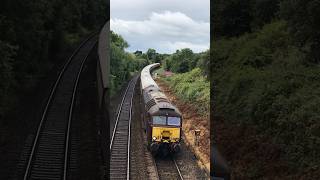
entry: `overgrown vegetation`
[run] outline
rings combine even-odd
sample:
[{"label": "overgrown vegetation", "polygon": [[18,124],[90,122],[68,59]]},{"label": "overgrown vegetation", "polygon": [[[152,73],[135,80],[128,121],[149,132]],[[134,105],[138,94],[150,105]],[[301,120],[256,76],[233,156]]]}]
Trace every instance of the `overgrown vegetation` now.
[{"label": "overgrown vegetation", "polygon": [[[214,42],[212,39],[211,64],[211,76],[214,87],[215,115],[224,117],[226,124],[238,124],[256,128],[259,134],[270,138],[282,151],[283,158],[291,169],[291,173],[302,175],[313,170],[320,172],[320,95],[319,42],[320,22],[319,9],[319,1],[292,0],[241,1],[237,0],[227,1],[217,0],[213,8],[214,32]],[[255,173],[261,176],[265,176],[261,171]],[[230,23],[235,21],[238,23]]]},{"label": "overgrown vegetation", "polygon": [[173,89],[177,96],[184,101],[192,103],[195,108],[199,111],[197,112],[205,117],[208,117],[210,109],[209,110],[210,96],[210,84],[208,80],[203,76],[203,72],[200,68],[196,68],[192,70],[192,71],[184,73],[176,74],[170,77],[168,77],[164,79],[167,85],[172,89]]},{"label": "overgrown vegetation", "polygon": [[177,51],[169,56],[167,56],[163,59],[162,63],[165,70],[169,70],[176,73],[184,73],[192,70],[197,67],[200,68],[205,76],[208,75],[209,55],[209,50],[199,53],[194,53],[191,49],[187,48],[185,48]]},{"label": "overgrown vegetation", "polygon": [[[163,69],[177,73],[185,73],[190,76],[197,75],[198,78],[206,81],[204,87],[205,85],[207,89],[203,92],[206,96],[209,91],[208,80],[207,80],[209,72],[209,50],[201,53],[194,53],[191,49],[187,48],[179,50],[172,54],[162,54],[158,53],[155,49],[149,48],[146,52],[138,51],[131,53],[124,50],[130,46],[122,36],[115,33],[116,32],[110,31],[111,40],[111,88],[111,96],[115,94],[121,87],[124,83],[128,81],[131,76],[141,70],[147,65],[153,63],[162,63]],[[190,100],[209,101],[208,97],[199,97],[203,95],[200,93],[196,93],[185,100]],[[197,83],[195,79],[194,81],[184,84],[186,88],[190,88],[190,93],[195,93],[193,91],[198,89],[194,89],[194,83]],[[178,75],[171,78],[166,79],[169,81],[174,81],[178,82],[178,80],[183,77]],[[177,84],[176,86],[177,90],[178,88],[181,84]],[[196,68],[197,70],[191,71]],[[205,112],[203,109],[201,112]],[[189,74],[185,72],[190,72]],[[185,79],[180,79],[183,81]]]},{"label": "overgrown vegetation", "polygon": [[125,48],[129,47],[129,44],[119,35],[111,31],[110,34],[111,40],[110,57],[111,61],[110,66],[113,68],[110,68],[110,75],[111,73],[110,80],[110,85],[111,93],[110,91],[111,96],[115,95],[117,91],[121,88],[124,83],[128,81],[131,76],[139,71],[145,66],[149,64],[149,61],[141,55],[130,53],[125,51]]},{"label": "overgrown vegetation", "polygon": [[184,101],[192,103],[195,108],[199,111],[197,112],[205,117],[209,117],[210,88],[210,83],[208,79],[209,69],[209,50],[199,53],[194,53],[190,48],[185,48],[176,51],[175,53],[169,55],[165,55],[163,60],[161,61],[162,65],[162,71],[170,71],[176,73],[171,76],[163,78],[168,86],[173,89],[177,96]]},{"label": "overgrown vegetation", "polygon": [[82,1],[72,0],[67,1],[59,0],[54,1],[46,0],[39,1],[7,0],[2,0],[0,8],[0,82],[0,127],[5,126],[7,119],[6,115],[15,111],[21,100],[21,96],[33,90],[44,76],[46,76],[50,69],[54,66],[61,63],[62,57],[65,61],[65,53],[74,48],[84,36],[97,30],[104,24],[107,18],[106,10],[107,6],[106,1],[100,0],[80,0]]}]

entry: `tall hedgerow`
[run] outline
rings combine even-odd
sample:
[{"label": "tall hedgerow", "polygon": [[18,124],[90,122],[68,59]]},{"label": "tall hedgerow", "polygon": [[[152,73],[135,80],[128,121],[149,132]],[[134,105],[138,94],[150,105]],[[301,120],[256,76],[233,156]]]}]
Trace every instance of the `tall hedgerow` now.
[{"label": "tall hedgerow", "polygon": [[216,115],[225,117],[226,121],[233,124],[239,124],[253,126],[257,128],[259,133],[269,137],[284,151],[284,156],[292,167],[299,168],[304,167],[312,167],[320,162],[320,114],[320,70],[318,65],[305,64],[306,54],[296,46],[291,36],[287,29],[287,24],[283,21],[276,21],[265,26],[260,30],[254,33],[246,34],[237,38],[225,39],[217,41],[213,46],[212,56],[211,77],[213,81],[215,89],[215,111]]}]

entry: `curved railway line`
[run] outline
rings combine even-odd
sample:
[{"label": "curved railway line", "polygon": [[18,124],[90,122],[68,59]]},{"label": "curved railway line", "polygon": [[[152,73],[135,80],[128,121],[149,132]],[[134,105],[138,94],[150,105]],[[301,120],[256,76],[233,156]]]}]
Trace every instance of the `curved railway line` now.
[{"label": "curved railway line", "polygon": [[116,120],[111,139],[110,146],[110,179],[130,179],[130,145],[131,133],[130,133],[132,114],[132,104],[135,86],[138,77],[136,76],[130,81],[124,94],[120,105],[117,114]]},{"label": "curved railway line", "polygon": [[[134,105],[133,102],[133,98],[137,95],[141,96],[137,91],[135,95],[135,86],[138,78],[136,75],[128,84],[123,94],[118,107],[114,114],[115,114],[115,120],[113,129],[111,131],[110,144],[109,146],[110,150],[109,179],[145,179],[145,178],[162,180],[169,179],[208,179],[205,173],[197,165],[191,152],[187,151],[181,152],[186,154],[175,156],[177,155],[170,155],[163,158],[162,156],[153,157],[147,149],[146,142],[146,134],[142,129],[143,126],[140,115],[140,105],[138,109],[137,106],[140,102],[139,98],[134,100]],[[131,122],[132,124],[132,136],[131,133]],[[141,133],[141,138],[137,137]],[[142,124],[140,126],[136,124]]]},{"label": "curved railway line", "polygon": [[[120,104],[117,111],[115,124],[113,130],[110,143],[110,179],[130,179],[130,152],[130,143],[131,135],[130,131],[132,115],[132,104],[135,88],[134,88],[138,77],[134,77],[128,84],[123,96]],[[183,180],[183,177],[174,157],[169,157],[165,159],[157,158],[152,157],[153,161],[153,165],[156,169],[156,175],[158,180],[167,179],[178,179]]]},{"label": "curved railway line", "polygon": [[67,179],[68,173],[68,168],[70,153],[70,129],[72,124],[73,110],[77,88],[81,73],[84,65],[90,53],[93,49],[97,42],[97,38],[96,34],[94,34],[81,43],[81,44],[74,52],[65,64],[51,90],[50,96],[47,100],[41,119],[36,132],[31,151],[28,158],[26,168],[24,172],[24,180],[29,179]]}]

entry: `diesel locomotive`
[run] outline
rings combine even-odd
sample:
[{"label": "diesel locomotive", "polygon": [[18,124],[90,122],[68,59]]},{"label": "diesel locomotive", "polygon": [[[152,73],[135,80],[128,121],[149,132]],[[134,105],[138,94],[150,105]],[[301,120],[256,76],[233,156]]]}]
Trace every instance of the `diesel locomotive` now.
[{"label": "diesel locomotive", "polygon": [[142,114],[142,118],[144,122],[147,136],[148,148],[153,155],[158,155],[165,156],[170,153],[176,153],[180,151],[181,132],[182,122],[182,116],[178,109],[174,106],[171,103],[158,86],[151,76],[151,72],[156,68],[160,67],[160,63],[156,63],[146,66],[141,72],[140,78],[141,80],[141,103],[143,112]]}]

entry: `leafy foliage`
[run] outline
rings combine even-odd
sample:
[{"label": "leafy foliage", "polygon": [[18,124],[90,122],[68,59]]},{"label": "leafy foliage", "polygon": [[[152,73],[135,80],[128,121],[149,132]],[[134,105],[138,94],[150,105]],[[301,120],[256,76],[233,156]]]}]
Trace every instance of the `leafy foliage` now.
[{"label": "leafy foliage", "polygon": [[166,80],[168,85],[172,88],[178,97],[184,100],[193,104],[198,109],[199,113],[199,114],[203,114],[204,116],[208,116],[209,111],[210,93],[210,84],[208,80],[203,76],[203,73],[200,68],[196,68],[192,70],[192,71],[184,73],[174,75],[165,79]]},{"label": "leafy foliage", "polygon": [[0,53],[1,57],[0,66],[1,71],[0,88],[0,112],[1,120],[10,110],[14,111],[19,102],[19,97],[27,92],[32,91],[40,80],[40,78],[45,76],[53,66],[61,63],[61,55],[74,47],[80,40],[84,36],[98,29],[105,23],[107,15],[106,10],[107,6],[106,1],[98,0],[71,0],[67,1],[59,0],[52,1],[48,0],[35,1],[11,0],[2,0],[0,8]]},{"label": "leafy foliage", "polygon": [[165,55],[157,53],[155,49],[149,48],[145,54],[143,54],[144,57],[149,60],[150,63],[159,63],[163,60],[164,56]]},{"label": "leafy foliage", "polygon": [[222,0],[215,0],[211,10],[212,14],[212,19],[214,23],[213,30],[214,38],[227,37],[232,37],[239,36],[243,34],[248,32],[252,32],[254,29],[258,29],[264,25],[264,24],[269,23],[276,17],[279,10],[279,0],[230,0],[226,1]]},{"label": "leafy foliage", "polygon": [[[255,126],[259,131],[259,135],[266,135],[271,138],[278,147],[284,152],[286,161],[296,172],[302,174],[311,169],[315,169],[319,173],[319,148],[320,138],[319,131],[320,127],[319,118],[319,94],[320,86],[319,81],[320,43],[320,19],[319,12],[320,3],[316,0],[258,0],[240,1],[236,0],[224,1],[218,0],[212,8],[213,29],[215,42],[211,39],[213,47],[210,55],[212,59],[210,67],[214,89],[215,103],[215,113],[225,117],[229,123],[240,124],[250,127]],[[258,174],[262,172],[254,172]]]},{"label": "leafy foliage", "polygon": [[290,0],[283,0],[280,5],[281,11],[281,17],[287,21],[289,26],[290,31],[294,36],[296,44],[304,50],[307,53],[308,57],[306,58],[306,62],[311,63],[315,63],[320,64],[320,50],[319,52],[320,46],[320,2],[317,0],[311,0],[307,1],[303,0],[298,0],[294,1]]},{"label": "leafy foliage", "polygon": [[319,94],[320,90],[320,72],[318,66],[305,65],[305,61],[307,54],[295,46],[295,41],[292,37],[287,29],[287,23],[284,21],[276,21],[266,25],[262,29],[256,32],[243,35],[237,38],[226,39],[222,39],[213,44],[211,55],[212,60],[211,65],[211,76],[215,90],[215,113],[226,118],[231,123],[248,125],[257,127],[260,133],[267,135],[272,138],[275,143],[279,145],[285,153],[286,158],[292,167],[301,168],[311,167],[320,163],[319,158],[320,137],[319,130],[320,125],[319,116],[320,98]]},{"label": "leafy foliage", "polygon": [[162,62],[165,70],[170,70],[177,73],[184,73],[192,70],[197,67],[203,69],[203,73],[206,75],[208,74],[208,70],[209,58],[209,49],[205,52],[196,54],[192,50],[188,48],[183,48],[185,49],[178,50],[174,53],[169,56],[167,56]]},{"label": "leafy foliage", "polygon": [[[176,50],[176,52],[172,54],[164,54],[158,55],[162,58],[161,65],[162,63],[162,68],[156,71],[160,74],[164,74],[164,71],[171,71],[175,73],[173,76],[164,78],[165,82],[174,90],[175,94],[183,100],[190,103],[204,116],[209,116],[210,89],[210,83],[208,79],[209,73],[209,59],[210,51],[208,50],[204,52],[199,53],[195,53],[189,48],[183,48],[185,49]],[[150,52],[150,48],[146,53]]]},{"label": "leafy foliage", "polygon": [[140,70],[145,66],[149,64],[148,60],[142,57],[137,54],[129,53],[125,51],[125,48],[129,47],[129,45],[122,37],[122,36],[117,34],[112,31],[110,32],[111,42],[110,57],[111,61],[110,62],[111,70],[110,75],[111,73],[110,82],[111,96],[115,94],[127,80],[131,77],[133,73],[135,73]]},{"label": "leafy foliage", "polygon": [[251,6],[250,1],[246,0],[247,1],[239,0],[230,0],[226,1],[222,0],[215,0],[214,3],[213,9],[211,10],[212,14],[212,20],[214,23],[213,29],[214,37],[217,38],[221,36],[237,36],[243,34],[244,32],[248,32],[252,30],[251,29],[250,24],[252,20],[251,11]]}]

